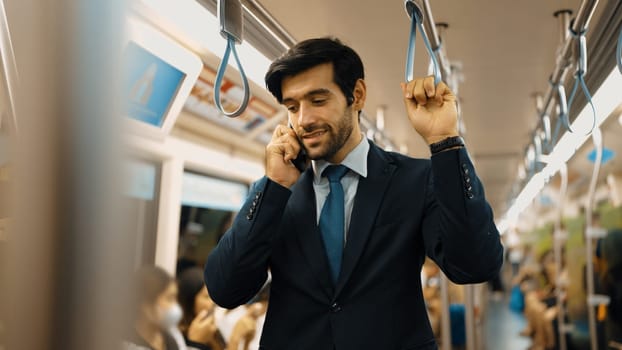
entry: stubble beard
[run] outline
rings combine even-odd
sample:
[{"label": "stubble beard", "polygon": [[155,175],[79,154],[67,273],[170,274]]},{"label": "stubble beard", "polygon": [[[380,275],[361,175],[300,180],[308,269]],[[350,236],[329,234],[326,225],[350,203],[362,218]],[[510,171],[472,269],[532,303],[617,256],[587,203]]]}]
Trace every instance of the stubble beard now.
[{"label": "stubble beard", "polygon": [[353,123],[351,119],[351,108],[347,106],[337,124],[337,130],[327,125],[326,127],[329,138],[326,144],[322,147],[323,149],[319,155],[309,157],[314,160],[330,160],[334,155],[340,151],[350,137],[353,130]]}]

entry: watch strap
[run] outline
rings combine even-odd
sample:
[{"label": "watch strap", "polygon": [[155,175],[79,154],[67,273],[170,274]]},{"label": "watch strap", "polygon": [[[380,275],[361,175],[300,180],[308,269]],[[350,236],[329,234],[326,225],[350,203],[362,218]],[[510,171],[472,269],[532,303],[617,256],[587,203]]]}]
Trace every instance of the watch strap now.
[{"label": "watch strap", "polygon": [[432,156],[433,155],[443,151],[447,149],[459,146],[464,147],[464,142],[461,136],[455,136],[449,137],[444,139],[440,141],[429,145]]}]

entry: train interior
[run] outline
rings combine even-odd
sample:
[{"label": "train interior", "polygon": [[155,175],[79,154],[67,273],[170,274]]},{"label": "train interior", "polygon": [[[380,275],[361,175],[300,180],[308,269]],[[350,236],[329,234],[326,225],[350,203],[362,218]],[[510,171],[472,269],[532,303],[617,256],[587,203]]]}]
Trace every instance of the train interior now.
[{"label": "train interior", "polygon": [[[484,284],[454,285],[429,258],[422,267],[421,280],[429,318],[439,349],[490,350],[559,349],[622,349],[622,95],[622,0],[435,1],[160,0],[69,1],[1,0],[0,5],[0,309],[0,349],[111,349],[111,336],[132,325],[128,317],[118,320],[125,310],[133,271],[144,265],[158,266],[175,278],[192,267],[203,267],[250,193],[250,185],[265,174],[265,153],[276,126],[288,124],[288,112],[268,91],[263,80],[270,63],[303,39],[334,36],[357,51],[363,60],[368,94],[360,120],[365,136],[384,149],[417,158],[430,158],[429,147],[406,118],[400,83],[412,77],[439,76],[457,96],[459,130],[484,187],[504,246],[504,263],[499,276]],[[231,343],[240,320],[248,312],[254,315],[250,333],[236,349],[258,349],[265,312],[265,297],[259,294],[256,303],[214,313],[225,343]]]}]

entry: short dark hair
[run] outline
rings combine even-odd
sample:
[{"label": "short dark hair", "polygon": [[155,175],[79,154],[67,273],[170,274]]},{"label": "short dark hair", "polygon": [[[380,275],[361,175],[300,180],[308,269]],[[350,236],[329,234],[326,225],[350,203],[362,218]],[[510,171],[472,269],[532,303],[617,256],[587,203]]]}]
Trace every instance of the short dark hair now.
[{"label": "short dark hair", "polygon": [[273,62],[266,73],[265,80],[267,88],[281,104],[283,99],[282,92],[282,80],[287,77],[295,75],[321,64],[328,63],[332,63],[334,75],[333,79],[345,96],[347,101],[347,105],[350,106],[354,100],[353,92],[357,81],[364,78],[364,69],[363,64],[358,54],[352,49],[344,44],[337,38],[326,37],[322,38],[310,39],[300,42],[291,48],[284,54]]}]

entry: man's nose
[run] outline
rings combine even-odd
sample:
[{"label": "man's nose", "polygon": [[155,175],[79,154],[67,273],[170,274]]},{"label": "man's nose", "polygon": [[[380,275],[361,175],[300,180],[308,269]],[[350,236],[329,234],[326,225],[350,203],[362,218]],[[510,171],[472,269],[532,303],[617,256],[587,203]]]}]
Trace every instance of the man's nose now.
[{"label": "man's nose", "polygon": [[309,126],[315,123],[316,118],[313,109],[310,105],[305,103],[301,103],[299,107],[298,116],[298,125],[303,128],[305,129]]}]

